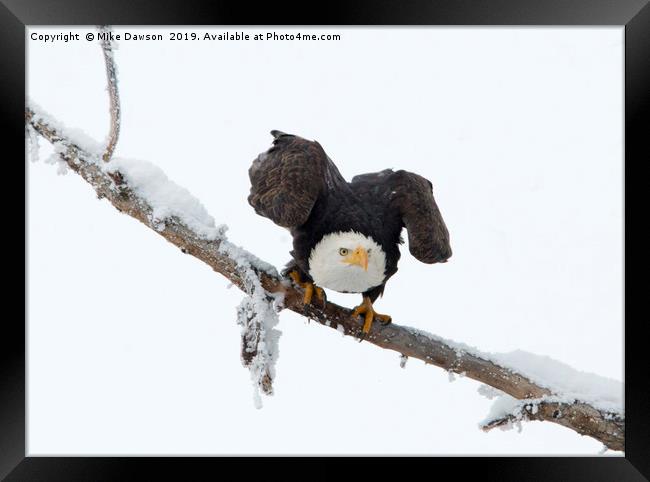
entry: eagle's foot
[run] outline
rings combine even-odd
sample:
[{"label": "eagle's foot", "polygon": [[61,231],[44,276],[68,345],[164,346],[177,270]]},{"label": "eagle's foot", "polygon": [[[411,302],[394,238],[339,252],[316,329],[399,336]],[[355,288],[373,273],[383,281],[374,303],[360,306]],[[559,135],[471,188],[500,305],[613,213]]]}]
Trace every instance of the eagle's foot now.
[{"label": "eagle's foot", "polygon": [[294,282],[294,283],[303,288],[304,292],[303,303],[305,305],[311,304],[315,292],[317,298],[320,302],[324,308],[326,304],[326,297],[325,292],[322,288],[315,285],[311,282],[303,282],[298,271],[294,270],[289,273],[289,275]]},{"label": "eagle's foot", "polygon": [[364,315],[364,324],[358,341],[363,341],[368,333],[369,333],[374,320],[378,321],[383,325],[389,324],[392,320],[390,316],[378,313],[374,310],[372,303],[369,297],[364,296],[362,304],[354,308],[352,316],[357,317],[360,315]]},{"label": "eagle's foot", "polygon": [[316,294],[317,299],[319,300],[323,308],[325,308],[327,302],[326,298],[326,294],[323,288],[313,285],[314,286],[314,290]]}]

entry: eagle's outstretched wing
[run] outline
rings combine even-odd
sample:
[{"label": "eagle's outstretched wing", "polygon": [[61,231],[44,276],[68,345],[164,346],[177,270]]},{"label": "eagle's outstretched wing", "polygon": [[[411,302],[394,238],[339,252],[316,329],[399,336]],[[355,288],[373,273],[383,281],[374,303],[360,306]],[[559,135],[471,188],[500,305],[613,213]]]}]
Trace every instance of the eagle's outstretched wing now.
[{"label": "eagle's outstretched wing", "polygon": [[452,254],[448,230],[433,196],[432,183],[422,176],[402,170],[396,171],[388,169],[380,172],[355,176],[352,180],[351,186],[360,194],[366,196],[383,197],[390,216],[399,218],[403,227],[407,228],[410,253],[421,262],[428,263],[446,262]]},{"label": "eagle's outstretched wing", "polygon": [[409,248],[412,255],[422,262],[427,263],[445,262],[452,254],[448,230],[433,196],[433,187],[430,181],[423,177],[416,174],[401,170],[394,173],[392,177],[392,190],[391,205],[399,209],[404,224],[408,232]]},{"label": "eagle's outstretched wing", "polygon": [[249,170],[251,185],[248,201],[258,214],[268,218],[278,225],[289,228],[300,226],[306,222],[315,203],[325,187],[328,179],[340,173],[329,159],[319,143],[274,130],[270,132],[274,138],[272,147],[255,159]]}]

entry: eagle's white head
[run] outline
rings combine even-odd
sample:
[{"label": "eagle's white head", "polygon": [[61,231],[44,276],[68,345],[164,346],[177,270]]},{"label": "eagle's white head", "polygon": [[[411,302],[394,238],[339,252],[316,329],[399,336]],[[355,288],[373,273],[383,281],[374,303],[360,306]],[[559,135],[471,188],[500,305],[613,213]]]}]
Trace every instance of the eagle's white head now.
[{"label": "eagle's white head", "polygon": [[385,253],[373,239],[357,232],[348,231],[326,234],[312,249],[309,260],[309,273],[317,286],[328,288],[339,292],[356,293],[362,293],[383,283],[385,275],[386,263]]}]

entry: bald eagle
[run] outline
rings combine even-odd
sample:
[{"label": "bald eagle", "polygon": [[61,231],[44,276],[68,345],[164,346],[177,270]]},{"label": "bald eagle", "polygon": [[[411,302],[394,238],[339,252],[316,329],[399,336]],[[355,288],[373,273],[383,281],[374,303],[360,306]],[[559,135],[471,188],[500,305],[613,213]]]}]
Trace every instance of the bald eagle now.
[{"label": "bald eagle", "polygon": [[396,273],[400,256],[401,230],[407,228],[410,253],[423,263],[443,263],[452,255],[448,231],[433,196],[431,182],[423,177],[403,170],[388,170],[355,176],[350,183],[345,180],[319,143],[273,130],[273,145],[254,160],[249,170],[251,186],[248,202],[258,214],[289,230],[293,238],[292,258],[283,273],[304,289],[304,304],[311,304],[314,296],[325,304],[324,288],[346,293],[361,293],[364,301],[353,310],[353,316],[364,316],[361,340],[368,334],[375,319],[384,324],[391,322],[390,316],[377,313],[372,304],[383,293],[387,280]]}]

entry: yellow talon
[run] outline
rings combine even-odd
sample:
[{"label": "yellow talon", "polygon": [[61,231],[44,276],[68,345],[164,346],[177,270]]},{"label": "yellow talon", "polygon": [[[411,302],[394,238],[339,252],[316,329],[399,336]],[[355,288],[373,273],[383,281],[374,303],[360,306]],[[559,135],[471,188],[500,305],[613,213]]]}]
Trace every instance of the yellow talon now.
[{"label": "yellow talon", "polygon": [[299,273],[296,271],[291,271],[289,274],[289,275],[295,283],[302,286],[302,284]]},{"label": "yellow talon", "polygon": [[364,334],[368,334],[371,328],[372,323],[374,318],[374,314],[372,310],[368,310],[365,314],[365,319],[362,331]]},{"label": "yellow talon", "polygon": [[305,305],[310,304],[312,299],[314,288],[314,287],[313,283],[303,283],[304,293],[303,304]]},{"label": "yellow talon", "polygon": [[294,270],[289,273],[289,275],[294,282],[298,285],[304,289],[303,305],[311,304],[313,297],[314,291],[318,300],[325,306],[326,300],[325,293],[323,289],[315,285],[311,282],[302,282],[299,272]]},{"label": "yellow talon", "polygon": [[364,296],[362,304],[354,308],[352,316],[357,317],[360,315],[365,315],[361,338],[362,340],[369,333],[373,322],[376,319],[383,324],[387,324],[391,322],[391,316],[377,313],[374,309],[370,298]]},{"label": "yellow talon", "polygon": [[324,306],[326,302],[326,297],[325,292],[322,288],[315,285],[313,285],[318,299],[323,305]]}]

